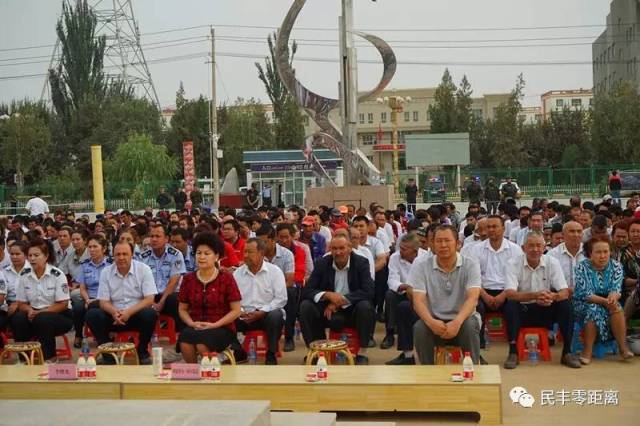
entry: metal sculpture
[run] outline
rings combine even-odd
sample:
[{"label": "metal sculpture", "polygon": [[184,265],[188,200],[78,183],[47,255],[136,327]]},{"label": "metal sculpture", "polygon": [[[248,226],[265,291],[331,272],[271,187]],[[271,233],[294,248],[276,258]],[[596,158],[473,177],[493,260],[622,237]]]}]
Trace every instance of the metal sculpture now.
[{"label": "metal sculpture", "polygon": [[[314,136],[314,144],[319,144],[327,148],[343,159],[344,166],[353,169],[362,183],[373,184],[380,184],[380,172],[357,147],[352,151],[345,145],[342,131],[329,119],[329,112],[339,105],[339,100],[321,96],[309,90],[296,79],[294,71],[289,62],[289,52],[288,47],[291,31],[300,12],[307,0],[294,0],[292,5],[281,26],[276,43],[276,61],[279,74],[285,85],[300,106],[304,108],[320,129]],[[382,77],[376,87],[370,91],[358,97],[358,102],[364,101],[377,95],[388,85],[396,71],[396,58],[390,46],[383,40],[376,36],[359,32],[352,32],[373,44],[377,49],[382,57],[384,69]],[[326,171],[318,169],[319,163],[311,153],[308,157],[315,171],[327,178]]]}]

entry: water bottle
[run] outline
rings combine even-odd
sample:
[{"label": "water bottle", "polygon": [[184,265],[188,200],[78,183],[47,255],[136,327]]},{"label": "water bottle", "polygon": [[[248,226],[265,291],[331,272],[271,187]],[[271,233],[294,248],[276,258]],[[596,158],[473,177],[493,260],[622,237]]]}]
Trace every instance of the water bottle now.
[{"label": "water bottle", "polygon": [[463,376],[464,380],[473,380],[474,376],[474,369],[473,362],[470,356],[470,352],[465,352],[463,362]]},{"label": "water bottle", "polygon": [[534,366],[537,365],[538,361],[538,344],[534,338],[531,338],[527,339],[527,346],[528,356],[530,364]]},{"label": "water bottle", "polygon": [[485,327],[484,333],[485,349],[485,350],[489,350],[490,344],[490,336],[487,328]]},{"label": "water bottle", "polygon": [[295,339],[296,341],[300,341],[301,337],[301,331],[300,322],[297,320],[296,319],[295,326]]},{"label": "water bottle", "polygon": [[257,360],[256,343],[254,338],[251,338],[249,344],[248,363],[254,365],[255,365]]},{"label": "water bottle", "polygon": [[85,359],[88,357],[90,351],[89,346],[88,340],[86,337],[82,339],[82,344],[81,353]]},{"label": "water bottle", "polygon": [[97,377],[97,367],[96,360],[93,353],[89,353],[86,363],[87,364],[86,369],[85,377],[90,380],[95,380]]},{"label": "water bottle", "polygon": [[210,377],[211,363],[208,353],[204,353],[201,358],[200,365],[200,370],[201,378],[205,380],[209,380]]},{"label": "water bottle", "polygon": [[77,361],[77,377],[81,380],[82,380],[86,379],[87,373],[87,360],[83,354],[80,354]]},{"label": "water bottle", "polygon": [[212,352],[210,358],[210,370],[209,379],[212,381],[216,381],[216,382],[221,380],[221,365],[219,360],[218,355],[216,352]]},{"label": "water bottle", "polygon": [[158,377],[162,372],[163,368],[163,349],[160,345],[159,339],[157,334],[153,334],[152,341],[151,343],[152,347],[152,356],[153,374]]},{"label": "water bottle", "polygon": [[316,371],[318,380],[321,382],[326,382],[328,379],[328,373],[327,362],[325,357],[324,352],[320,352],[316,366]]}]

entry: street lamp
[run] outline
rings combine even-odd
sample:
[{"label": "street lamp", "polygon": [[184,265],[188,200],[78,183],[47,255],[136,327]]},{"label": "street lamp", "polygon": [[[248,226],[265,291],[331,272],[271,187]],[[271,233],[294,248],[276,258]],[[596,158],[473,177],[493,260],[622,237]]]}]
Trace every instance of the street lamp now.
[{"label": "street lamp", "polygon": [[403,110],[403,104],[411,102],[413,100],[408,96],[404,97],[400,96],[390,96],[392,97],[377,98],[377,102],[380,104],[386,104],[391,110],[392,138],[391,137],[392,147],[392,164],[393,182],[395,193],[399,194],[399,160],[398,137],[398,116]]}]

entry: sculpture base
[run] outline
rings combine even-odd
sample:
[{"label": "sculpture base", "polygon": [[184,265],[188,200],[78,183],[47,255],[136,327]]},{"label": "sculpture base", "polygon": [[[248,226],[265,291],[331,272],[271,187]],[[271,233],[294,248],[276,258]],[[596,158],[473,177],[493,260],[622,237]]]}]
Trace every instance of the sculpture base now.
[{"label": "sculpture base", "polygon": [[359,186],[327,187],[325,188],[308,188],[306,192],[305,201],[304,205],[307,210],[311,208],[316,208],[321,205],[333,207],[337,207],[341,205],[353,204],[357,208],[362,206],[368,210],[370,203],[374,202],[382,206],[386,209],[391,209],[395,208],[395,200],[394,187],[391,185],[377,185],[375,186],[363,185]]}]

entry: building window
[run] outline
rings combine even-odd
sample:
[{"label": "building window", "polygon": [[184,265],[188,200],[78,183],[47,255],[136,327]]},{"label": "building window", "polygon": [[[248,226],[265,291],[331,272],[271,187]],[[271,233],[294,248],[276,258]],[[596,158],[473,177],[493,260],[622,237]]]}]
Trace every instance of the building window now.
[{"label": "building window", "polygon": [[430,112],[427,108],[426,115],[427,121],[431,121],[431,117]]},{"label": "building window", "polygon": [[365,118],[364,113],[359,113],[359,122],[360,124],[364,124],[365,122]]},{"label": "building window", "polygon": [[581,107],[582,105],[582,99],[572,99],[571,102],[572,107]]},{"label": "building window", "polygon": [[367,116],[367,120],[369,124],[373,124],[373,113],[368,113]]},{"label": "building window", "polygon": [[591,107],[593,104],[593,98],[590,98],[589,101],[589,106]]},{"label": "building window", "polygon": [[367,159],[371,162],[373,163],[374,159],[374,157],[372,156],[367,156]]},{"label": "building window", "polygon": [[413,121],[415,122],[419,121],[419,111],[413,111]]},{"label": "building window", "polygon": [[374,143],[374,135],[372,134],[364,134],[362,137],[363,146],[364,145],[373,145]]},{"label": "building window", "polygon": [[557,99],[556,102],[556,106],[557,108],[561,108],[564,107],[564,100],[562,99]]},{"label": "building window", "polygon": [[404,113],[404,120],[405,122],[409,122],[410,120],[410,112],[406,111]]},{"label": "building window", "polygon": [[387,121],[387,114],[386,112],[382,112],[381,115],[381,121],[382,123],[386,123]]}]

